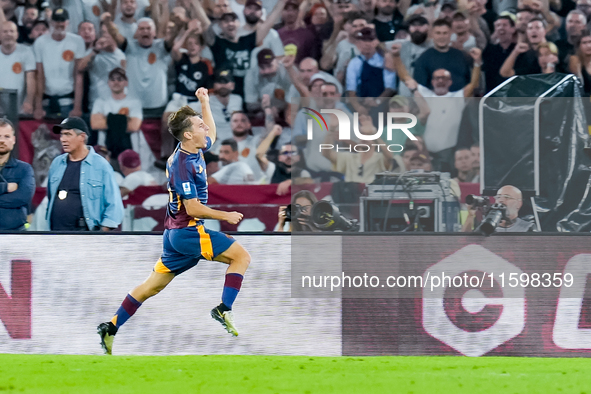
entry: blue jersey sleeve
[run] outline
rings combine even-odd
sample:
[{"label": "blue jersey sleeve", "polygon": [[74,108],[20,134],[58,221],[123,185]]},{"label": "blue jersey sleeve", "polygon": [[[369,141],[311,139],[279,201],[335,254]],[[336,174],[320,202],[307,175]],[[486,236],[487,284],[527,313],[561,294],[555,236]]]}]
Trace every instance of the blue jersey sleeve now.
[{"label": "blue jersey sleeve", "polygon": [[205,148],[202,148],[202,151],[203,153],[208,152],[212,145],[212,141],[210,137],[208,135],[206,138],[207,144]]},{"label": "blue jersey sleeve", "polygon": [[174,168],[171,179],[174,189],[179,196],[183,199],[189,200],[190,199],[198,198],[197,190],[195,182],[194,173],[194,168],[189,160],[182,160],[185,162],[179,165]]}]

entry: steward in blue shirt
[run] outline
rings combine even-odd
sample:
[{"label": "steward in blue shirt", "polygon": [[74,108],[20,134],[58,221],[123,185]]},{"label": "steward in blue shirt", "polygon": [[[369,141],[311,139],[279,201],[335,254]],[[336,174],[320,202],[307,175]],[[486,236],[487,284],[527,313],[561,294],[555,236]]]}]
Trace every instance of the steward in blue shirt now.
[{"label": "steward in blue shirt", "polygon": [[119,188],[115,179],[113,168],[105,159],[96,153],[93,148],[86,145],[89,135],[89,130],[86,124],[82,119],[75,117],[65,118],[61,124],[53,126],[53,132],[60,135],[60,141],[65,153],[55,158],[51,165],[48,176],[49,179],[47,193],[49,201],[46,217],[51,231],[91,231],[100,230],[107,231],[118,227],[123,218],[123,206]]}]

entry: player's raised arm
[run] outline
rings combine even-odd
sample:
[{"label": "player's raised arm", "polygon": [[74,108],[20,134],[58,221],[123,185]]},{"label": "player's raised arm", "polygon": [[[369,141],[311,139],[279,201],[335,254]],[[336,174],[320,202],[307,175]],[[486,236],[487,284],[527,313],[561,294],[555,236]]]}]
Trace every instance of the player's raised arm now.
[{"label": "player's raised arm", "polygon": [[209,97],[207,89],[202,87],[197,90],[195,94],[199,100],[201,104],[202,110],[202,118],[204,122],[209,128],[208,135],[211,139],[213,145],[215,142],[217,137],[216,130],[215,122],[212,114],[209,101]]}]

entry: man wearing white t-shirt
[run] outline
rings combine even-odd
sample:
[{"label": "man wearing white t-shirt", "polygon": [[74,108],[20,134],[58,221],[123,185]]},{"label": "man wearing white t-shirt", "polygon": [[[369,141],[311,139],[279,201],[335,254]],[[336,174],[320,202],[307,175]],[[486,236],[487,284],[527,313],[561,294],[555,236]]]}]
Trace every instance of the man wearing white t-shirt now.
[{"label": "man wearing white t-shirt", "polygon": [[247,162],[239,159],[238,143],[233,139],[229,139],[222,141],[219,153],[219,160],[223,165],[223,167],[208,178],[208,184],[232,184],[234,185],[255,184],[255,177],[252,169]]},{"label": "man wearing white t-shirt", "polygon": [[394,67],[399,76],[413,95],[423,96],[429,107],[430,113],[426,123],[424,136],[425,144],[432,157],[433,171],[451,172],[454,164],[454,153],[457,142],[462,115],[465,105],[464,98],[473,96],[474,89],[478,86],[480,78],[480,71],[482,64],[481,50],[473,47],[469,52],[474,62],[470,83],[460,90],[451,92],[449,90],[453,82],[451,73],[445,69],[438,69],[433,72],[431,82],[433,90],[417,83],[409,74],[400,58],[400,45],[394,44],[392,48]]},{"label": "man wearing white t-shirt", "polygon": [[37,90],[34,115],[36,119],[40,119],[49,114],[66,117],[81,116],[82,108],[83,82],[81,78],[76,78],[80,59],[84,58],[85,46],[84,41],[80,36],[67,32],[69,21],[68,11],[62,8],[58,8],[53,12],[51,25],[52,29],[51,34],[45,34],[36,39],[33,47],[37,65]]},{"label": "man wearing white t-shirt", "polygon": [[105,145],[115,159],[122,151],[132,148],[131,134],[141,133],[140,129],[143,118],[142,109],[140,101],[125,94],[125,89],[128,83],[125,70],[120,68],[116,68],[109,73],[109,86],[112,92],[110,97],[97,99],[93,106],[91,116],[91,128],[95,130],[100,130],[98,140],[99,145]]},{"label": "man wearing white t-shirt", "polygon": [[153,176],[147,172],[142,170],[140,156],[138,153],[130,149],[124,151],[119,155],[118,159],[120,171],[125,177],[119,186],[120,186],[121,196],[124,197],[133,191],[138,187],[143,186],[152,186],[157,185],[157,183]]},{"label": "man wearing white t-shirt", "polygon": [[171,60],[170,53],[174,43],[175,36],[171,35],[165,39],[156,39],[156,26],[153,20],[149,18],[141,18],[138,22],[138,26],[136,34],[137,39],[128,40],[120,34],[108,14],[102,19],[120,48],[124,51],[127,58],[127,69],[129,73],[129,94],[141,100],[144,114],[152,116],[161,116],[168,101],[167,80],[168,68]]},{"label": "man wearing white t-shirt", "polygon": [[33,114],[33,103],[36,85],[35,76],[36,65],[32,49],[22,44],[17,44],[18,32],[16,24],[10,21],[6,21],[0,24],[0,38],[1,42],[0,55],[0,89],[15,89],[18,93],[18,105],[21,106],[21,113]]},{"label": "man wearing white t-shirt", "polygon": [[138,5],[136,0],[122,0],[120,9],[121,13],[116,17],[114,22],[118,29],[121,34],[129,41],[133,39],[137,28],[137,23],[135,17]]}]

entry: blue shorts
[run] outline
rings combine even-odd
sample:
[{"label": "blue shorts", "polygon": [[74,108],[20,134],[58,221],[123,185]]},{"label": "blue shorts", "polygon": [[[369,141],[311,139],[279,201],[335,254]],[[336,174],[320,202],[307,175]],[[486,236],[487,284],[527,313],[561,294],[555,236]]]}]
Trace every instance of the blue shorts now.
[{"label": "blue shorts", "polygon": [[212,260],[220,254],[224,252],[235,242],[234,238],[223,233],[206,229],[203,225],[199,225],[178,229],[165,230],[163,236],[163,253],[154,268],[154,272],[180,274],[196,265],[200,259]]}]

